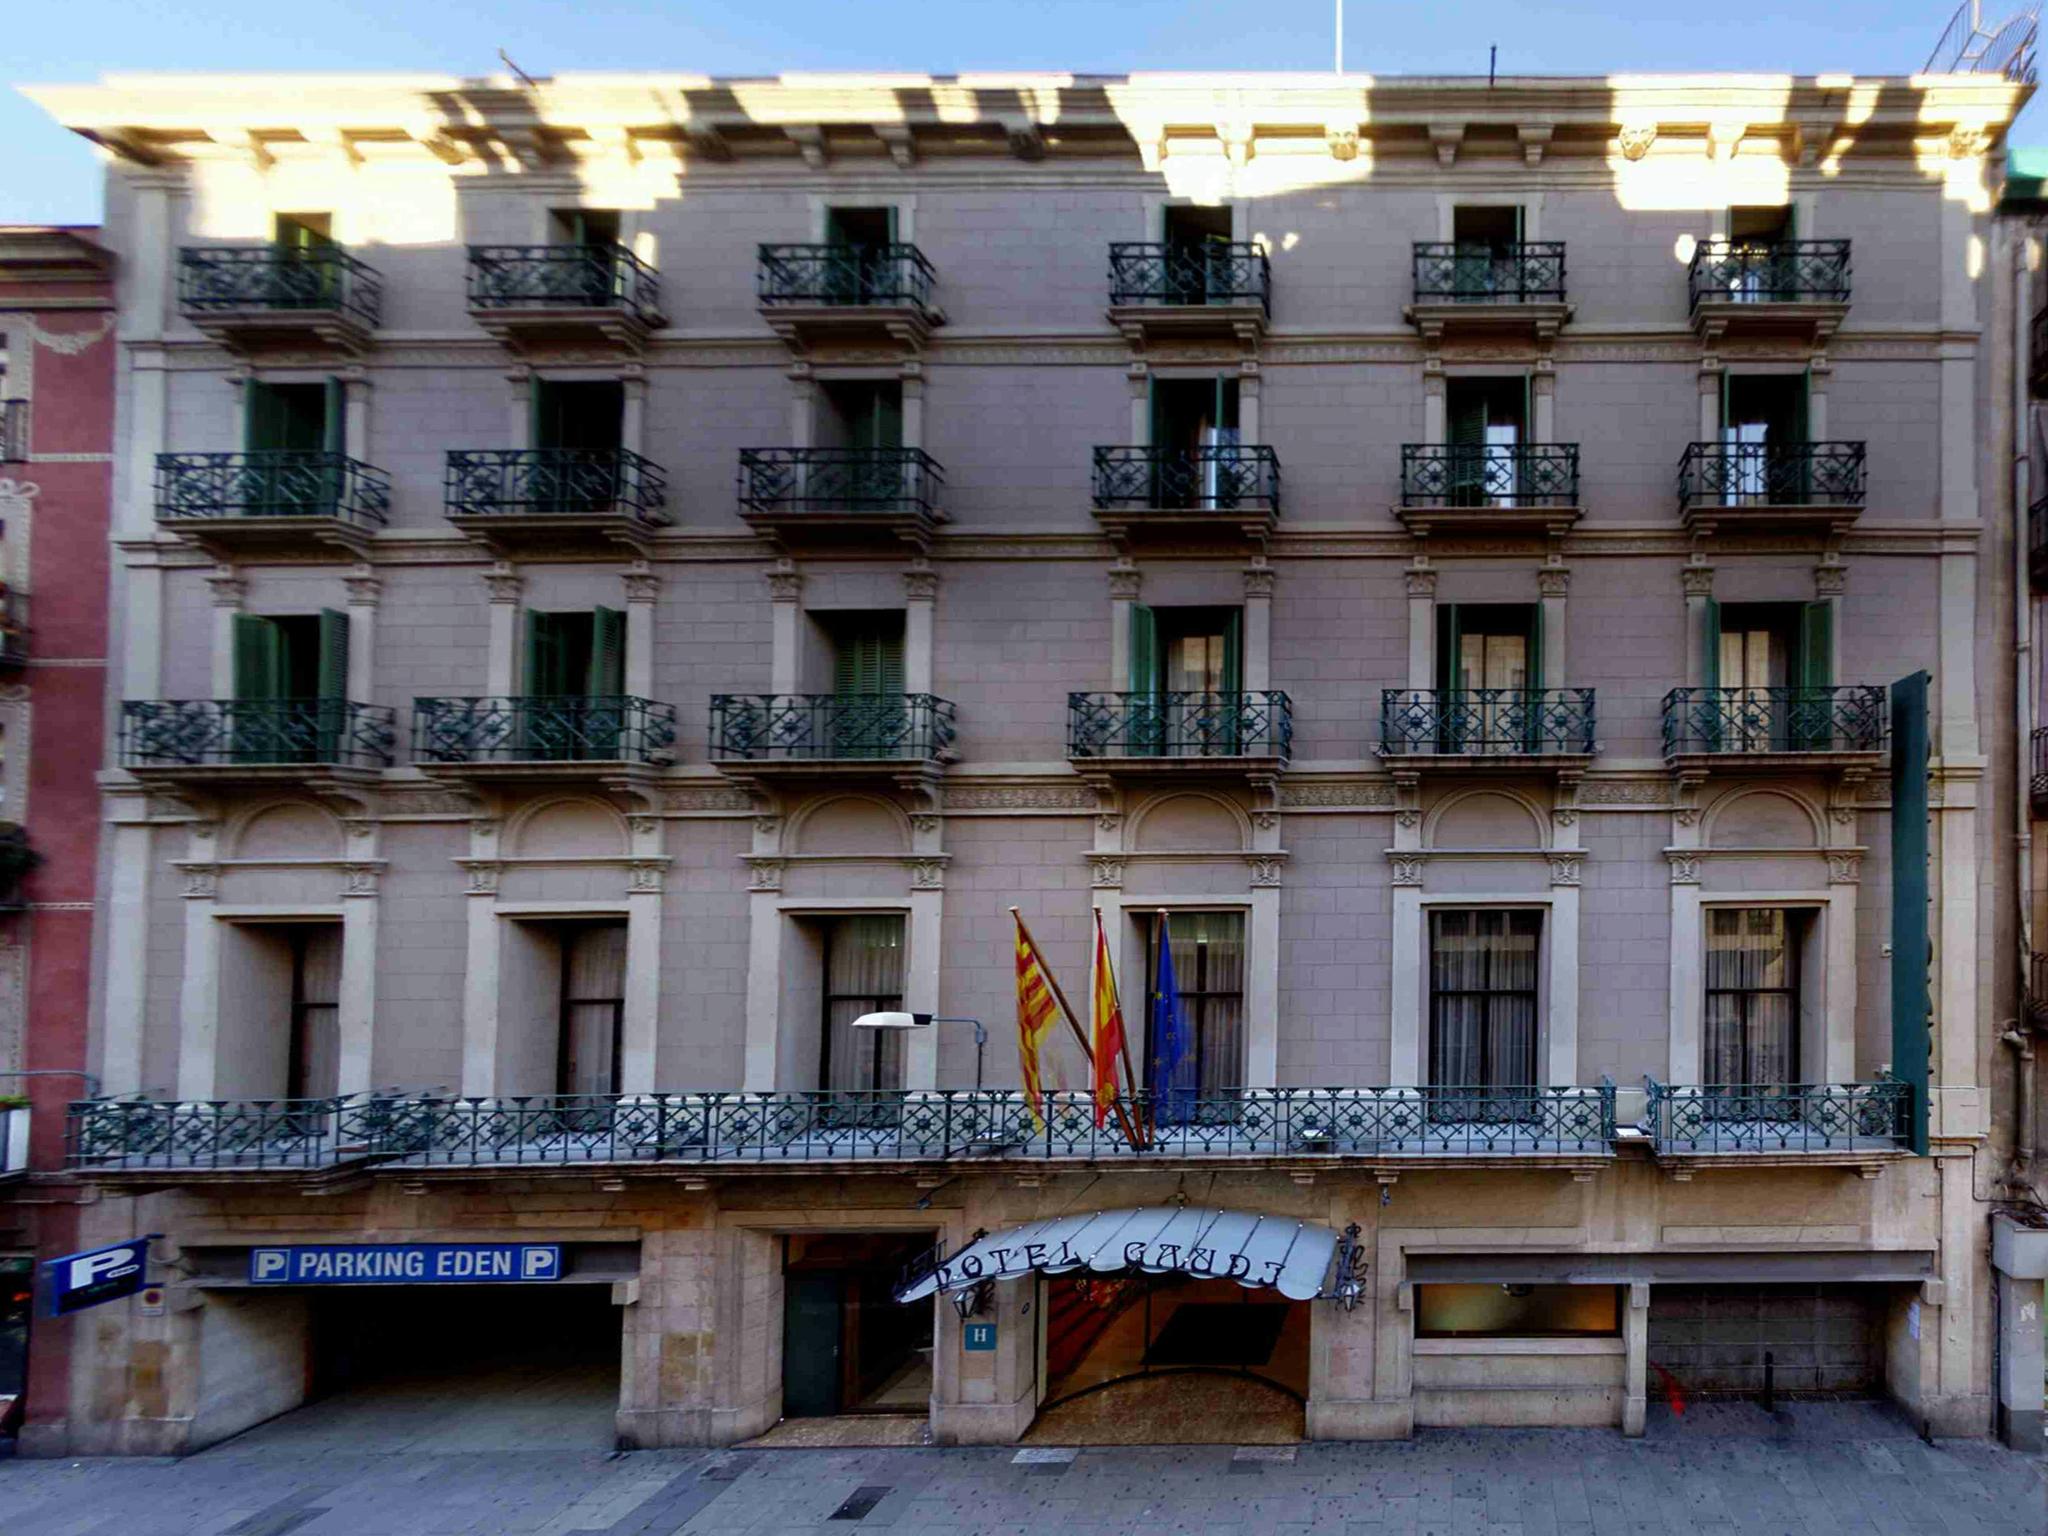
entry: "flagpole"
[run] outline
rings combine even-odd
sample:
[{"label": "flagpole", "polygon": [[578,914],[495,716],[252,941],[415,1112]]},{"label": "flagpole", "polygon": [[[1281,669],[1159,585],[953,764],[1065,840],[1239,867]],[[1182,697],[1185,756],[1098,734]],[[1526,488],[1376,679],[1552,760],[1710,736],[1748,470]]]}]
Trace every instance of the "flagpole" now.
[{"label": "flagpole", "polygon": [[[1128,1049],[1128,1020],[1120,1040],[1121,1056],[1127,1089],[1135,1103],[1137,1096],[1137,1085]],[[1098,905],[1094,910],[1097,923],[1098,934],[1102,936],[1104,955],[1108,956],[1108,947],[1106,937],[1102,927],[1102,910]],[[1120,1008],[1120,995],[1118,1001]]]},{"label": "flagpole", "polygon": [[[1008,909],[1019,930],[1039,960],[1039,970],[1043,974],[1074,1034],[1092,1071],[1094,1064],[1094,1052],[1087,1037],[1049,965],[1044,962],[1043,956],[1022,917],[1020,908],[1014,905]],[[1128,1143],[1135,1147],[1139,1144],[1137,1134],[1120,1100],[1113,1106]]]}]

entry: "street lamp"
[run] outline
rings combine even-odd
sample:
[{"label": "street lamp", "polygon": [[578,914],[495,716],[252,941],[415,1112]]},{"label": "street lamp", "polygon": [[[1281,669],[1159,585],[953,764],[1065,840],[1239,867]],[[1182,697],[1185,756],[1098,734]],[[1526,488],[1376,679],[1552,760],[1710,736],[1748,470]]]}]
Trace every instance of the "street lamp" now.
[{"label": "street lamp", "polygon": [[977,1018],[936,1016],[931,1014],[896,1011],[883,1011],[864,1014],[854,1019],[849,1027],[857,1029],[892,1029],[905,1030],[925,1028],[940,1024],[967,1024],[973,1026],[976,1049],[975,1091],[979,1093],[983,1087],[983,1059],[988,1037],[986,1027]]}]

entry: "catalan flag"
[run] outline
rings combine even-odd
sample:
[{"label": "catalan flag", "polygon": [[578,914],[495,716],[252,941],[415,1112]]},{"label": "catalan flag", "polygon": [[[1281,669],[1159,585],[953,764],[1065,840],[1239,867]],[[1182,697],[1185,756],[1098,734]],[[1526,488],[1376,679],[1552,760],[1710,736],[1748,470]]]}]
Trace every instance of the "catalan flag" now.
[{"label": "catalan flag", "polygon": [[1015,945],[1019,1047],[1025,1098],[1037,1127],[1045,1128],[1044,1095],[1041,1074],[1041,1048],[1060,1017],[1060,1008],[1052,979],[1021,917],[1013,911],[1016,927]]},{"label": "catalan flag", "polygon": [[1093,992],[1092,1027],[1092,1055],[1095,1125],[1101,1128],[1118,1098],[1117,1067],[1125,1052],[1124,1024],[1100,909],[1095,910],[1097,937]]}]

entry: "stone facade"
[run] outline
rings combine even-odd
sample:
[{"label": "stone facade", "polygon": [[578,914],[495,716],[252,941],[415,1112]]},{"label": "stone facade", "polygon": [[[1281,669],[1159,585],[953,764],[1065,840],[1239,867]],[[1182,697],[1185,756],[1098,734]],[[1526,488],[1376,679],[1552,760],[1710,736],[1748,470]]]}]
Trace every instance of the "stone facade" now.
[{"label": "stone facade", "polygon": [[[252,999],[249,934],[339,924],[336,1094],[546,1095],[521,925],[609,920],[626,925],[616,1087],[625,1096],[819,1088],[820,919],[900,914],[905,1010],[989,1021],[988,1085],[1014,1085],[1012,906],[1081,1000],[1098,907],[1137,1021],[1151,912],[1241,914],[1244,1088],[1409,1087],[1430,1082],[1430,914],[1479,906],[1540,913],[1537,1085],[1616,1091],[1620,1132],[1584,1156],[1199,1153],[951,1168],[944,1156],[748,1171],[631,1156],[543,1172],[372,1162],[314,1202],[298,1188],[334,1170],[105,1169],[86,1237],[160,1230],[172,1297],[163,1315],[94,1314],[49,1449],[179,1452],[293,1405],[305,1304],[235,1289],[211,1263],[256,1241],[538,1238],[635,1246],[631,1274],[609,1279],[625,1319],[620,1434],[634,1444],[730,1442],[771,1426],[782,1399],[780,1234],[925,1231],[945,1245],[1062,1208],[1202,1200],[1363,1231],[1368,1304],[1313,1306],[1307,1433],[1387,1437],[1430,1423],[1642,1423],[1658,1285],[1839,1283],[1870,1299],[1886,1388],[1937,1434],[1987,1431],[1992,1337],[1984,1203],[2012,915],[1989,896],[2009,874],[2011,507],[1994,440],[2012,375],[2009,269],[1983,260],[2004,129],[2025,91],[1994,80],[1524,80],[1491,97],[1462,82],[1195,78],[766,84],[564,78],[550,83],[124,80],[33,94],[110,152],[107,239],[122,259],[114,597],[118,701],[232,698],[239,616],[347,615],[346,701],[395,712],[392,764],[110,763],[93,1051],[107,1089],[196,1105],[277,1097],[275,1019]],[[1708,613],[1764,603],[1821,612],[1835,685],[1932,677],[1930,1155],[1881,1142],[1690,1157],[1644,1132],[1645,1083],[1702,1084],[1705,912],[1759,902],[1802,914],[1801,1076],[1817,1084],[1873,1084],[1895,1060],[1889,969],[1893,787],[1878,741],[1689,755],[1669,737],[1667,693],[1714,686]],[[520,610],[624,613],[623,694],[676,706],[673,745],[630,763],[450,764],[404,749],[424,700],[523,693]],[[158,519],[158,456],[238,450],[253,387],[331,381],[339,448],[389,476],[382,525],[253,544],[229,525]],[[531,448],[534,381],[621,382],[620,446],[666,473],[665,523],[522,539],[444,515],[449,451]],[[1291,751],[1073,753],[1069,693],[1139,689],[1138,607],[1235,612],[1234,688],[1289,696]],[[950,751],[793,764],[719,754],[706,722],[713,694],[829,692],[833,624],[876,611],[900,618],[902,688],[955,706]],[[1381,696],[1441,687],[1443,612],[1519,604],[1542,689],[1594,689],[1598,723],[1583,751],[1386,753]],[[894,384],[902,443],[944,466],[936,517],[741,517],[732,483],[742,449],[821,445],[836,385]],[[382,283],[368,334],[234,332],[181,302],[180,250],[264,246],[278,216],[312,212]],[[659,275],[658,325],[522,331],[465,304],[465,247],[535,243],[573,208],[618,212],[618,242]],[[1867,492],[1759,518],[1673,498],[1687,445],[1721,443],[1728,379],[1801,379],[1805,437],[1864,446]],[[1148,441],[1159,387],[1204,379],[1231,391],[1240,446],[1272,449],[1285,481],[1278,513],[1091,504],[1091,450]],[[861,332],[832,312],[795,321],[757,303],[757,246],[823,240],[832,208],[883,209],[936,273],[932,311]],[[1428,506],[1402,494],[1403,446],[1444,446],[1470,380],[1520,380],[1525,441],[1578,445],[1581,480],[1569,500]],[[1270,314],[1105,312],[1104,256],[1180,208],[1209,208],[1270,264]],[[1688,261],[1757,207],[1788,208],[1798,237],[1853,245],[1853,297],[1733,318],[1688,300]],[[1584,1349],[1415,1337],[1418,1283],[1542,1284],[1577,1272],[1623,1288],[1616,1341]],[[963,1353],[954,1308],[936,1307],[932,1422],[942,1440],[1013,1441],[1044,1393],[1030,1285],[996,1287],[997,1349]],[[1470,208],[1565,249],[1561,302],[1432,306],[1416,288],[1416,245],[1461,240]],[[972,1035],[942,1024],[905,1040],[900,1087],[915,1094],[974,1082]]]}]

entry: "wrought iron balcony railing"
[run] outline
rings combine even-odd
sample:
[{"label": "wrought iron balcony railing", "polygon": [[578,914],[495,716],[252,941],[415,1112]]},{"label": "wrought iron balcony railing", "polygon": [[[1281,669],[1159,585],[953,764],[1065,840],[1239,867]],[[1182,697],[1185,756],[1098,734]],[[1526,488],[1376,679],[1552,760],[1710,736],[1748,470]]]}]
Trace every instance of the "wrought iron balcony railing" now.
[{"label": "wrought iron balcony railing", "polygon": [[908,308],[930,313],[935,271],[918,248],[910,244],[785,243],[760,245],[757,268],[757,301],[764,307],[812,306],[862,308]]},{"label": "wrought iron balcony railing", "polygon": [[2029,366],[2031,391],[2036,395],[2048,395],[2048,303],[2035,311],[2030,323]]},{"label": "wrought iron balcony railing", "polygon": [[1908,1146],[1911,1126],[1910,1085],[1882,1075],[1871,1083],[1823,1084],[1673,1086],[1646,1078],[1647,1103],[1641,1127],[1660,1155],[1854,1152],[1903,1150]]},{"label": "wrought iron balcony railing", "polygon": [[1888,702],[1885,688],[1873,684],[1811,688],[1793,687],[1681,688],[1666,693],[1662,710],[1663,751],[1666,757],[1691,754],[1748,754],[1882,751],[1888,741]]},{"label": "wrought iron balcony railing", "polygon": [[661,323],[659,285],[656,272],[625,246],[610,243],[562,244],[468,247],[468,302],[471,309],[503,312],[585,310],[614,310],[627,314],[652,327]]},{"label": "wrought iron balcony railing", "polygon": [[1551,689],[1383,690],[1379,750],[1382,756],[1594,755],[1596,748],[1595,690],[1589,688]]},{"label": "wrought iron balcony railing", "polygon": [[2030,797],[2038,809],[2048,802],[2048,727],[2036,727],[2031,731],[2029,791]]},{"label": "wrought iron balcony railing", "polygon": [[385,471],[340,454],[285,450],[230,453],[161,453],[156,457],[155,486],[156,517],[164,522],[258,518],[330,518],[364,527],[382,526],[389,508],[390,486]]},{"label": "wrought iron balcony railing", "polygon": [[1278,689],[1224,692],[1069,693],[1068,757],[1076,759],[1258,757],[1285,760],[1291,755],[1292,726],[1290,697]]},{"label": "wrought iron balcony railing", "polygon": [[125,767],[145,769],[300,765],[375,769],[391,766],[396,735],[393,710],[340,699],[300,699],[296,700],[160,700],[123,702],[120,735],[121,761]]},{"label": "wrought iron balcony railing", "polygon": [[1110,303],[1114,306],[1155,307],[1230,306],[1255,305],[1270,318],[1271,266],[1265,249],[1257,243],[1183,242],[1115,242],[1110,245]]},{"label": "wrought iron balcony railing", "polygon": [[1800,443],[1690,443],[1679,466],[1678,487],[1681,506],[1862,506],[1866,491],[1866,446],[1861,440]]},{"label": "wrought iron balcony railing", "polygon": [[1273,447],[1262,445],[1219,444],[1188,449],[1141,446],[1097,446],[1093,453],[1093,499],[1096,509],[1179,510],[1225,513],[1280,511],[1280,465]]},{"label": "wrought iron balcony railing", "polygon": [[1562,303],[1565,297],[1565,244],[1559,241],[1495,245],[1453,242],[1417,242],[1413,249],[1414,300],[1419,303],[1445,302],[1497,304]]},{"label": "wrought iron balcony railing", "polygon": [[24,399],[0,399],[0,463],[14,463],[27,462],[29,455],[29,426],[28,401]]},{"label": "wrought iron balcony railing", "polygon": [[421,765],[599,762],[672,763],[678,738],[675,706],[632,696],[419,697],[413,705],[413,757]]},{"label": "wrought iron balcony railing", "polygon": [[929,514],[935,511],[943,482],[943,468],[923,450],[908,448],[750,448],[739,452],[738,497],[741,507],[756,513],[864,513],[896,511]]},{"label": "wrought iron balcony railing", "polygon": [[711,699],[710,736],[713,759],[756,761],[938,761],[952,756],[955,739],[955,705],[929,694],[866,694],[716,695]]},{"label": "wrought iron balcony railing", "polygon": [[618,516],[640,524],[661,524],[666,491],[665,471],[653,462],[625,449],[542,448],[510,450],[450,450],[447,455],[444,489],[444,509],[450,517]]},{"label": "wrought iron balcony railing", "polygon": [[1711,238],[1698,243],[1688,269],[1690,303],[1725,302],[1758,304],[1816,302],[1847,302],[1850,296],[1850,242],[1846,240],[1760,242]]},{"label": "wrought iron balcony railing", "polygon": [[30,654],[31,628],[29,618],[29,593],[0,586],[0,666],[18,667],[26,663]]},{"label": "wrought iron balcony railing", "polygon": [[358,1158],[406,1166],[582,1165],[619,1162],[760,1163],[1166,1158],[1610,1156],[1615,1129],[1615,1089],[1606,1082],[1594,1087],[1252,1089],[1167,1100],[1140,1095],[1130,1105],[1140,1144],[1134,1148],[1113,1118],[1098,1129],[1091,1096],[1085,1090],[1048,1092],[1042,1127],[1015,1091],[709,1093],[471,1098],[378,1095],[336,1099],[171,1103],[95,1100],[72,1104],[67,1125],[68,1162],[78,1170],[313,1168]]},{"label": "wrought iron balcony railing", "polygon": [[1577,444],[1471,444],[1409,445],[1402,446],[1402,505],[1407,508],[1576,506],[1579,496],[1579,448]]},{"label": "wrought iron balcony railing", "polygon": [[2048,1018],[2048,953],[2035,951],[2028,954],[2025,1002],[2030,1017],[2037,1022]]},{"label": "wrought iron balcony railing", "polygon": [[2030,582],[2037,591],[2048,589],[2048,496],[2042,496],[2030,505],[2027,516],[2027,530]]},{"label": "wrought iron balcony railing", "polygon": [[347,315],[365,327],[375,328],[380,318],[382,285],[377,272],[336,245],[304,247],[183,248],[179,260],[179,303],[185,315],[199,317],[235,312],[297,313],[331,311]]}]

